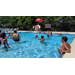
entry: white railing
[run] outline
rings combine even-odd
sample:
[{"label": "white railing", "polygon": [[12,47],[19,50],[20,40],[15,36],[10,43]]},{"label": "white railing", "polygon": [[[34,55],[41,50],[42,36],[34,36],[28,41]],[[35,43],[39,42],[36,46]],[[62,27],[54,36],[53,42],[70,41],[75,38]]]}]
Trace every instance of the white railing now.
[{"label": "white railing", "polygon": [[19,28],[13,28],[15,29],[11,28],[0,28],[1,31],[10,31],[19,30]]}]

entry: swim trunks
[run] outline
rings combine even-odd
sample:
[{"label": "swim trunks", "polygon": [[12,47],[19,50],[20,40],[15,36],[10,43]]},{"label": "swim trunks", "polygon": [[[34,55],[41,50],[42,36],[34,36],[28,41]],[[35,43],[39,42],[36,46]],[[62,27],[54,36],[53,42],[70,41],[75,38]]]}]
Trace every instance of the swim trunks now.
[{"label": "swim trunks", "polygon": [[5,45],[1,45],[1,48],[5,48],[7,46]]},{"label": "swim trunks", "polygon": [[14,39],[12,40],[16,41],[20,41],[19,38],[20,37],[14,37]]}]

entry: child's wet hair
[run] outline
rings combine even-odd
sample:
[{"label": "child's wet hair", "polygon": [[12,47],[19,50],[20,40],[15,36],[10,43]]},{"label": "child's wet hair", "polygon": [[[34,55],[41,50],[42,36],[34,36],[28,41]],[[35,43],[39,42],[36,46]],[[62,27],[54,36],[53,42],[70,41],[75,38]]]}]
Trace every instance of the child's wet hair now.
[{"label": "child's wet hair", "polygon": [[62,39],[66,42],[68,39],[66,36],[63,36]]},{"label": "child's wet hair", "polygon": [[35,36],[38,37],[38,35]]},{"label": "child's wet hair", "polygon": [[44,36],[41,36],[41,38],[44,38]]},{"label": "child's wet hair", "polygon": [[1,37],[4,38],[6,37],[6,33],[2,33]]},{"label": "child's wet hair", "polygon": [[14,33],[17,33],[17,30],[14,30]]}]

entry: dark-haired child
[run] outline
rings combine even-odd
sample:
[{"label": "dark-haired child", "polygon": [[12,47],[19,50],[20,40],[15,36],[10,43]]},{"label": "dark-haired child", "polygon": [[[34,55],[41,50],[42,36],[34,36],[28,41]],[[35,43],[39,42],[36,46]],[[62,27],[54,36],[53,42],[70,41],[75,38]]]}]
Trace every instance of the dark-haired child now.
[{"label": "dark-haired child", "polygon": [[6,48],[7,50],[5,51],[8,51],[7,47],[10,48],[7,41],[6,36],[6,34],[4,33],[2,33],[1,38],[1,46],[2,48]]},{"label": "dark-haired child", "polygon": [[71,50],[71,45],[70,47],[69,43],[67,43],[68,38],[64,36],[63,35],[61,42],[62,40],[62,43],[59,48],[59,53],[60,53],[59,57],[64,57],[62,56],[66,53],[70,53],[71,52],[70,48]]},{"label": "dark-haired child", "polygon": [[41,38],[37,40],[41,40],[42,43],[44,40],[44,36],[41,36]]},{"label": "dark-haired child", "polygon": [[35,38],[38,38],[38,35],[36,35]]}]

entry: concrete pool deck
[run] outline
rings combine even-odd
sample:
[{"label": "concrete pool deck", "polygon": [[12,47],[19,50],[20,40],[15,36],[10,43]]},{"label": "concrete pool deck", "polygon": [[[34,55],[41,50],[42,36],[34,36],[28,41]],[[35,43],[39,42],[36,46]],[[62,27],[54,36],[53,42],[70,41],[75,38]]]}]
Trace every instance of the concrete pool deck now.
[{"label": "concrete pool deck", "polygon": [[[75,58],[75,37],[71,44],[71,53],[66,53],[63,58]],[[48,32],[51,33],[49,32],[55,33],[68,34],[75,34],[75,32],[62,32],[50,31],[43,31],[40,33],[45,33],[43,32],[48,33]],[[17,31],[20,32],[38,32],[36,31]]]}]

